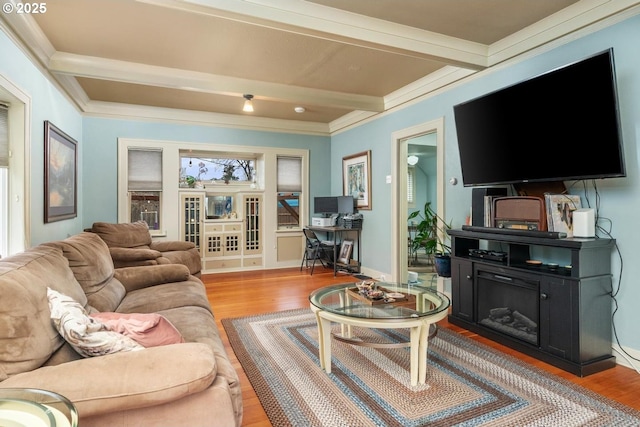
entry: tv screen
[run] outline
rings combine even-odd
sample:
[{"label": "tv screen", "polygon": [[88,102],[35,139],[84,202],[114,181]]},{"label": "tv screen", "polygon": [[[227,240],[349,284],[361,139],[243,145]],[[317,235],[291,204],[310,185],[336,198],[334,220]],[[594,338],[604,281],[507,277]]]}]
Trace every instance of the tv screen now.
[{"label": "tv screen", "polygon": [[609,50],[503,89],[455,106],[454,111],[463,182],[465,186],[607,178],[625,176],[624,157],[619,120],[613,50]]},{"label": "tv screen", "polygon": [[329,214],[338,213],[338,201],[337,197],[314,197],[314,213],[319,214]]}]

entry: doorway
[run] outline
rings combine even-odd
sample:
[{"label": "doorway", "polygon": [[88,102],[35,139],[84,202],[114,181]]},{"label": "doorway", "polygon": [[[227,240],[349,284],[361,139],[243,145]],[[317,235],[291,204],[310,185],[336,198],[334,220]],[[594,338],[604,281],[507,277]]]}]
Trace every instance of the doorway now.
[{"label": "doorway", "polygon": [[408,235],[407,243],[408,263],[408,270],[417,273],[421,282],[426,282],[432,277],[435,270],[434,253],[427,253],[424,247],[420,247],[416,237],[418,233],[418,225],[423,218],[424,207],[428,202],[433,210],[437,211],[438,206],[437,199],[437,154],[436,133],[429,133],[407,139],[407,175],[407,212],[409,217],[413,213],[419,213],[416,217],[410,220],[407,225]]},{"label": "doorway", "polygon": [[[439,216],[444,217],[444,148],[443,143],[444,133],[444,118],[434,120],[392,133],[392,197],[394,233],[392,233],[392,245],[397,255],[393,257],[392,266],[392,276],[394,281],[407,282],[408,278],[410,252],[409,248],[410,226],[407,220],[409,213],[423,208],[425,202],[429,200]],[[422,181],[425,188],[416,187],[416,193],[412,203],[408,187],[410,166],[413,166],[413,171],[416,179],[414,183],[418,184]],[[410,153],[418,158],[416,165],[409,165],[409,157]],[[421,168],[424,172],[424,179],[419,179],[418,174],[422,173]],[[415,167],[422,162],[419,170]]]}]

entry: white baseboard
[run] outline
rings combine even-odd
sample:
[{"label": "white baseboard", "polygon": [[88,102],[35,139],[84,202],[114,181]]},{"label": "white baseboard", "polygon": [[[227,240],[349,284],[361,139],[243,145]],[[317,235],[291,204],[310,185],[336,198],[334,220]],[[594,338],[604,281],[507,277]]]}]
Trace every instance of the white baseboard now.
[{"label": "white baseboard", "polygon": [[[616,363],[634,370],[639,374],[640,374],[640,355],[640,351],[632,349],[625,347],[621,347],[616,344],[612,345],[613,355],[616,356]],[[639,360],[634,360],[629,357],[630,356]]]}]

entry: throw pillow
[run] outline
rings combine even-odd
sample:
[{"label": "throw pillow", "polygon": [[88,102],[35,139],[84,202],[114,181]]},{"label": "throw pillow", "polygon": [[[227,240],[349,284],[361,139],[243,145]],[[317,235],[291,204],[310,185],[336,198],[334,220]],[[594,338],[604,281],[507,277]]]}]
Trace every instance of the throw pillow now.
[{"label": "throw pillow", "polygon": [[168,319],[161,315],[156,313],[128,313],[100,312],[89,315],[94,319],[98,320],[110,330],[120,333],[131,338],[144,347],[150,347],[173,344],[183,343],[184,339],[180,333]]},{"label": "throw pillow", "polygon": [[144,348],[129,337],[116,332],[110,331],[101,323],[89,316],[83,306],[69,297],[47,287],[47,295],[53,324],[64,339],[81,355],[85,357],[97,356],[119,352],[140,350]]}]

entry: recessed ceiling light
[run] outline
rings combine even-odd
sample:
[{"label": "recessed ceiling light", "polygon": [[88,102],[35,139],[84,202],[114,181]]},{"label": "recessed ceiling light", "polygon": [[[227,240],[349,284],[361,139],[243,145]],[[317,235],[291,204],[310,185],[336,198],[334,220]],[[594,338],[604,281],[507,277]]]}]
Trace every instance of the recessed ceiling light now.
[{"label": "recessed ceiling light", "polygon": [[294,108],[294,111],[297,113],[303,113],[307,110],[305,108],[301,106],[298,106]]}]

